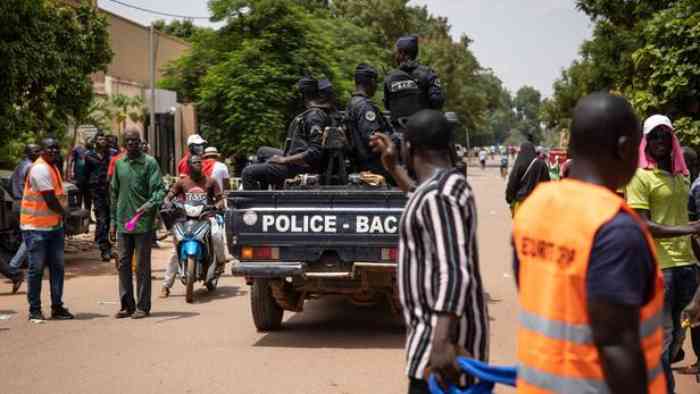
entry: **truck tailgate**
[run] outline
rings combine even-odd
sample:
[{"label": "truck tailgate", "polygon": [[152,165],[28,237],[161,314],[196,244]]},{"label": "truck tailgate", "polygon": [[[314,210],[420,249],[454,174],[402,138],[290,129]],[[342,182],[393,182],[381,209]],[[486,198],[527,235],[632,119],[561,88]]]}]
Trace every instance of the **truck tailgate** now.
[{"label": "truck tailgate", "polygon": [[363,191],[334,190],[286,191],[251,191],[233,192],[228,195],[229,208],[226,215],[227,231],[231,253],[238,258],[241,246],[257,246],[262,245],[280,248],[280,259],[291,261],[313,261],[326,251],[333,251],[344,261],[376,261],[381,259],[380,248],[397,248],[399,221],[407,196],[399,190]]}]

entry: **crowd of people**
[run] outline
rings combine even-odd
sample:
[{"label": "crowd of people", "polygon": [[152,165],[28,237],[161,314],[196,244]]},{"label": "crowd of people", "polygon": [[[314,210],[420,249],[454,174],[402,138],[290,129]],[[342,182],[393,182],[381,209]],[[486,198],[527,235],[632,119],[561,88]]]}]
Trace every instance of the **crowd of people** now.
[{"label": "crowd of people", "polygon": [[[522,144],[509,176],[505,198],[513,213],[513,265],[521,310],[518,322],[518,393],[675,393],[672,364],[684,358],[682,347],[689,326],[696,356],[700,355],[700,318],[699,257],[700,215],[700,184],[697,155],[691,149],[682,150],[670,118],[658,114],[641,124],[630,104],[620,96],[597,92],[580,100],[573,114],[566,178],[551,182],[549,168],[531,141]],[[440,109],[443,103],[439,80],[429,69],[416,63],[417,43],[414,37],[403,37],[396,44],[398,69],[385,78],[385,103],[393,118],[387,122],[371,99],[377,88],[377,71],[363,63],[355,69],[356,86],[348,109],[350,130],[361,169],[385,174],[410,196],[401,218],[397,276],[399,296],[407,328],[406,359],[409,393],[429,393],[428,378],[433,374],[441,385],[470,386],[474,381],[457,368],[457,356],[489,361],[489,320],[484,285],[480,274],[475,196],[464,172],[457,170],[452,127]],[[156,212],[178,198],[206,199],[222,208],[222,191],[227,188],[229,175],[218,154],[199,134],[187,140],[188,151],[178,166],[179,179],[167,193],[158,162],[149,155],[137,129],[126,129],[122,148],[108,136],[97,133],[92,146],[73,150],[68,159],[68,176],[80,186],[85,206],[94,208],[96,219],[95,241],[104,260],[111,260],[114,241],[117,245],[120,308],[115,318],[144,318],[151,312],[151,250]],[[27,290],[30,320],[43,320],[40,292],[44,267],[49,267],[52,319],[74,318],[62,302],[65,240],[62,224],[66,197],[58,159],[58,142],[45,138],[41,146],[29,145],[13,179],[13,193],[21,202],[22,246],[6,271],[17,290],[23,277],[15,260],[28,259]],[[323,129],[333,123],[334,95],[329,82],[306,77],[298,83],[307,110],[292,120],[285,149],[259,148],[258,160],[243,171],[243,187],[251,190],[278,184],[299,173],[320,171]],[[167,298],[178,268],[174,252],[160,294]],[[419,84],[411,77],[416,71],[424,80]],[[685,372],[698,373],[697,362]],[[132,218],[139,218],[134,227],[126,225]]]},{"label": "crowd of people", "polygon": [[[74,182],[78,190],[79,202],[84,209],[94,213],[95,220],[94,241],[103,261],[118,258],[119,284],[121,308],[116,317],[145,317],[150,313],[151,250],[154,245],[154,221],[166,193],[160,166],[154,158],[147,154],[149,147],[141,138],[139,129],[129,128],[124,133],[124,145],[120,147],[117,138],[98,131],[85,146],[78,145],[69,153],[65,172],[66,178]],[[45,266],[50,272],[52,319],[72,319],[72,314],[62,305],[65,236],[63,221],[67,207],[59,142],[52,138],[46,138],[41,145],[29,144],[25,147],[25,158],[18,164],[11,178],[11,194],[20,207],[20,226],[22,242],[9,264],[0,263],[0,273],[13,281],[13,293],[18,291],[25,279],[22,269],[26,264],[27,291],[29,306],[29,319],[35,321],[45,320],[41,308],[41,282]],[[169,199],[186,197],[191,188],[184,185],[201,183],[198,175],[221,190],[228,187],[230,178],[228,168],[221,160],[216,147],[205,148],[206,142],[200,135],[191,135],[188,140],[188,152],[179,164],[180,180],[173,185]],[[136,215],[140,217],[135,228],[126,230],[125,223]],[[137,274],[137,286],[135,299],[132,277]],[[115,242],[119,249],[118,254],[112,250]],[[194,168],[199,173],[191,174],[190,168]]]}]

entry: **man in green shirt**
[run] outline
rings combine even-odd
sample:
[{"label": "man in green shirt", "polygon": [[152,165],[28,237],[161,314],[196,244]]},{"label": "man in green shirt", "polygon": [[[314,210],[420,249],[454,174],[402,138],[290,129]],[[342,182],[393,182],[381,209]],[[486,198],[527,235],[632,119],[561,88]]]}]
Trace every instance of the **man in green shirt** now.
[{"label": "man in green shirt", "polygon": [[700,223],[696,222],[688,223],[688,203],[689,189],[688,170],[684,160],[681,148],[670,120],[666,116],[654,115],[644,122],[644,137],[640,146],[640,167],[626,188],[626,196],[629,206],[637,211],[647,223],[650,231],[656,242],[656,249],[659,263],[664,275],[665,299],[663,314],[664,334],[664,351],[662,361],[666,376],[669,394],[675,393],[675,385],[671,365],[684,339],[684,330],[681,325],[681,317],[683,313],[693,320],[697,320],[697,312],[700,307],[700,293],[696,294],[698,284],[695,272],[696,259],[692,251],[690,235],[700,234]]},{"label": "man in green shirt", "polygon": [[[118,266],[121,309],[114,317],[118,318],[131,317],[135,319],[146,317],[150,312],[151,304],[151,254],[153,227],[155,217],[164,197],[165,193],[159,166],[154,158],[143,153],[140,132],[136,129],[130,128],[125,131],[124,135],[127,154],[117,161],[111,181],[110,190],[111,227],[110,232],[113,239],[116,234],[119,250],[119,262]],[[133,296],[132,258],[136,255],[137,292],[136,303]],[[138,214],[142,215],[133,229],[126,229],[126,223]]]}]

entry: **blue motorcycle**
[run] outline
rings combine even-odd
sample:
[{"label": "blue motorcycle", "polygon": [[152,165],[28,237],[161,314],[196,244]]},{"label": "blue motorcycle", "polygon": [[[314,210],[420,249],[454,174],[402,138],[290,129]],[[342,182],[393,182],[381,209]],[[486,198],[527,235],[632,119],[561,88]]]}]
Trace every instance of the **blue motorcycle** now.
[{"label": "blue motorcycle", "polygon": [[[212,245],[212,225],[223,224],[223,218],[219,211],[204,201],[186,201],[185,203],[173,202],[177,218],[172,229],[175,238],[178,261],[178,275],[186,288],[185,302],[192,303],[194,286],[195,281],[203,281],[208,291],[213,292],[217,287],[219,278],[222,272],[222,267],[217,265],[216,253]],[[212,224],[212,220],[217,221]]]}]

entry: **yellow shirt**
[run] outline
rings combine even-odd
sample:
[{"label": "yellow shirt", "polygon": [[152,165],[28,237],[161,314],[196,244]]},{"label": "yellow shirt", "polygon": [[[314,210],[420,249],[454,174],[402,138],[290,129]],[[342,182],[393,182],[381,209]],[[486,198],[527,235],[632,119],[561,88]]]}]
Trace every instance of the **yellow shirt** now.
[{"label": "yellow shirt", "polygon": [[[631,208],[649,211],[649,216],[652,222],[663,225],[676,226],[684,226],[689,224],[688,209],[688,204],[690,181],[685,175],[673,175],[661,169],[638,169],[635,175],[625,189],[625,193],[628,204]],[[655,239],[659,263],[661,269],[685,266],[695,264],[696,259],[693,255],[690,236],[683,236],[673,238]]]}]

